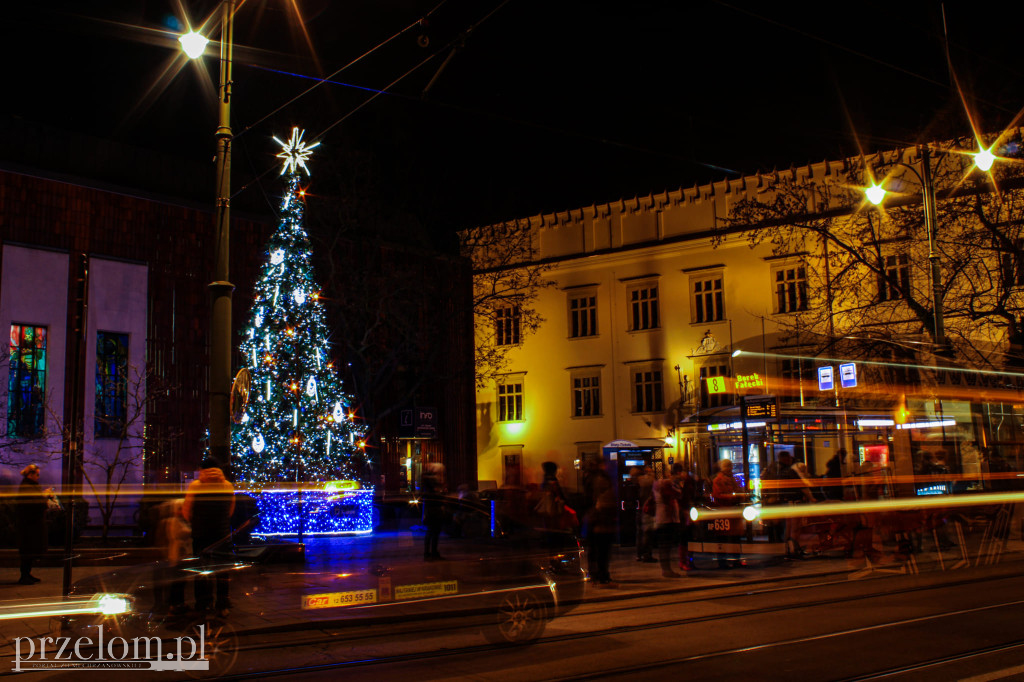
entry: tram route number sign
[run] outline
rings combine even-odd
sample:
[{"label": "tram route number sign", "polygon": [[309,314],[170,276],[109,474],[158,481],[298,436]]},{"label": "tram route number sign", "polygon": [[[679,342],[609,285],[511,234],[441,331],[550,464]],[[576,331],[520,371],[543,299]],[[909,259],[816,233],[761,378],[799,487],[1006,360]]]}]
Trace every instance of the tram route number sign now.
[{"label": "tram route number sign", "polygon": [[777,396],[747,396],[742,398],[742,407],[744,414],[744,420],[777,420],[779,416],[779,405]]}]

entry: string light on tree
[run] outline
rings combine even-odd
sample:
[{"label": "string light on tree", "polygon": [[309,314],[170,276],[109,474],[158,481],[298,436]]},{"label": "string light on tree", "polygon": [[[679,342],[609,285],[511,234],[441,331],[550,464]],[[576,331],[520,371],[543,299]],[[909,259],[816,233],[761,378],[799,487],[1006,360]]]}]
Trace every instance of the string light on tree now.
[{"label": "string light on tree", "polygon": [[[305,201],[300,182],[301,173],[310,173],[306,163],[317,144],[305,144],[302,131],[296,128],[288,142],[279,141],[288,188],[281,202],[280,222],[267,244],[266,258],[256,285],[250,321],[241,344],[241,356],[247,359],[254,384],[266,387],[246,408],[246,420],[235,427],[232,447],[239,479],[257,490],[257,501],[262,517],[260,531],[268,534],[352,532],[366,532],[372,491],[362,483],[365,467],[364,452],[350,444],[363,437],[363,429],[353,421],[342,418],[352,403],[330,363],[322,361],[321,354],[329,355],[328,332],[311,262],[312,252],[303,224]],[[323,489],[330,481],[336,491],[329,494]],[[328,512],[313,514],[300,511],[312,508]],[[339,482],[344,482],[344,495],[338,496]],[[303,492],[293,498],[297,484]]]}]

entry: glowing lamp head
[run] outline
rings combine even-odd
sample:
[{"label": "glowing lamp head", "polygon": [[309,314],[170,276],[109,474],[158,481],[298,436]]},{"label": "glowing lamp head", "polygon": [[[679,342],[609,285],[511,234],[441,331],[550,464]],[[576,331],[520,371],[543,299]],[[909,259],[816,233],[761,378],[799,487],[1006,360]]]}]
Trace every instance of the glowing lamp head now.
[{"label": "glowing lamp head", "polygon": [[186,55],[191,59],[196,59],[202,56],[209,40],[197,32],[191,31],[182,35],[178,39]]},{"label": "glowing lamp head", "polygon": [[887,191],[884,188],[875,184],[873,184],[864,190],[868,200],[874,205],[880,205],[884,198]]},{"label": "glowing lamp head", "polygon": [[990,149],[986,149],[982,148],[980,151],[974,154],[974,163],[977,168],[984,172],[989,171],[992,167],[996,157],[991,153]]},{"label": "glowing lamp head", "polygon": [[105,616],[111,616],[126,613],[131,610],[129,600],[122,595],[106,594],[98,596],[97,603],[98,610]]}]

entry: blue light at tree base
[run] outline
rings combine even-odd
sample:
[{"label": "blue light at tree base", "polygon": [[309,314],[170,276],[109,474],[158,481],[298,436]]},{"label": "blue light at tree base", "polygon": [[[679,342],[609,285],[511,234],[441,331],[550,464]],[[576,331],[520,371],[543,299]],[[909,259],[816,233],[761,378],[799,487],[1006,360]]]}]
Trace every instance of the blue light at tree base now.
[{"label": "blue light at tree base", "polygon": [[252,490],[261,520],[254,532],[263,535],[317,535],[368,533],[373,531],[373,489],[335,490],[303,486],[301,493],[297,488]]}]

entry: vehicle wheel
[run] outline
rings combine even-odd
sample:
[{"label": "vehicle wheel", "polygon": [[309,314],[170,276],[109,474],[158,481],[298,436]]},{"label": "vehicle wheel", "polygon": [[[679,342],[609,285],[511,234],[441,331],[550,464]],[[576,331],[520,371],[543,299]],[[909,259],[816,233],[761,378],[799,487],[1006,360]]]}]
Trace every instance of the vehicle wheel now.
[{"label": "vehicle wheel", "polygon": [[188,634],[198,640],[200,633],[200,626],[206,626],[202,632],[204,639],[205,656],[209,663],[208,670],[186,670],[186,674],[193,679],[210,678],[216,678],[227,674],[233,667],[238,657],[237,639],[233,628],[223,620],[219,619],[200,620],[188,628]]},{"label": "vehicle wheel", "polygon": [[497,610],[495,627],[488,629],[485,633],[490,642],[507,644],[528,642],[537,639],[542,633],[548,619],[548,608],[535,593],[524,591],[506,594],[502,599]]}]

